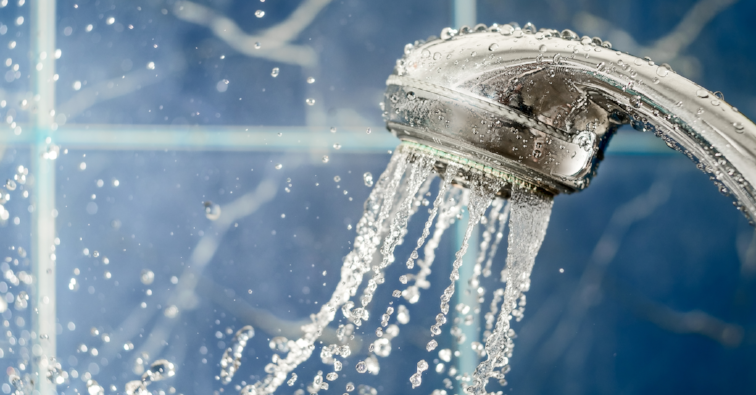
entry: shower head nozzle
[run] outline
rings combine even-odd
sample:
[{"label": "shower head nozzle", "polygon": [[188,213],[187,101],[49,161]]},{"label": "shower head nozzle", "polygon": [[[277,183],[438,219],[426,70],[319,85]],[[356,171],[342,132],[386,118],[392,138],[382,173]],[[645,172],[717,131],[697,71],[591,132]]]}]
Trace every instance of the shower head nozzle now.
[{"label": "shower head nozzle", "polygon": [[440,162],[451,160],[508,179],[509,183],[518,182],[552,194],[577,191],[587,187],[603,154],[606,143],[618,126],[629,121],[617,104],[607,99],[595,85],[596,78],[583,70],[572,70],[563,54],[576,50],[580,56],[610,49],[610,45],[594,39],[584,43],[555,31],[527,32],[511,25],[467,29],[467,35],[445,28],[441,37],[406,45],[404,58],[398,60],[394,73],[388,78],[384,104],[384,114],[388,129],[402,140],[439,154]]}]

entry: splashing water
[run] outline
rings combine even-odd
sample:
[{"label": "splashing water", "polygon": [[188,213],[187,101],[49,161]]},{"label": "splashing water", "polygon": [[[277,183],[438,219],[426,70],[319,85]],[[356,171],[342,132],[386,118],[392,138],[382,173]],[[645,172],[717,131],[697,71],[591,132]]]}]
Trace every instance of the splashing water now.
[{"label": "splashing water", "polygon": [[[491,277],[495,254],[503,237],[505,225],[509,223],[508,256],[502,278],[507,287],[494,290],[490,310],[485,316],[485,346],[474,341],[478,355],[487,357],[473,373],[471,383],[465,390],[471,394],[484,394],[488,379],[497,378],[503,382],[512,350],[514,333],[509,326],[511,318],[522,319],[530,275],[537,252],[544,237],[551,206],[551,198],[513,184],[510,202],[494,198],[506,185],[503,180],[450,163],[438,170],[443,176],[428,214],[428,218],[405,265],[407,269],[417,271],[401,275],[400,280],[407,288],[393,291],[393,297],[402,297],[412,304],[419,302],[421,289],[429,289],[428,276],[443,234],[461,215],[467,206],[469,218],[461,245],[452,264],[451,281],[441,296],[440,313],[431,329],[431,337],[441,335],[455,290],[455,283],[460,280],[460,269],[474,231],[481,223],[484,227],[472,277],[465,279],[475,289],[479,289],[480,277]],[[266,377],[241,389],[241,395],[273,394],[282,384],[294,385],[298,376],[292,371],[310,358],[323,331],[341,312],[344,320],[337,332],[339,344],[323,344],[320,354],[322,362],[333,367],[333,372],[319,372],[307,387],[313,392],[328,389],[329,383],[340,379],[342,367],[352,366],[357,373],[379,374],[379,357],[390,356],[391,342],[399,333],[399,326],[389,323],[408,324],[410,316],[406,306],[399,304],[385,307],[379,311],[375,329],[376,340],[369,344],[368,355],[355,362],[344,361],[352,352],[348,338],[370,317],[369,310],[378,287],[385,282],[385,272],[395,260],[395,248],[405,240],[410,219],[420,207],[430,205],[428,199],[438,158],[403,144],[395,151],[386,169],[375,183],[356,228],[357,234],[352,250],[344,259],[339,281],[332,296],[302,329],[304,333],[300,339],[273,338],[270,342],[272,350],[286,354],[284,358],[276,354],[265,368]],[[228,385],[239,368],[243,349],[253,333],[244,334],[245,327],[237,333],[221,361],[221,382]],[[422,385],[422,374],[429,368],[426,360],[420,360],[410,382],[413,388]],[[440,360],[451,361],[451,351],[446,348],[439,352]],[[431,338],[425,348],[433,352],[440,343]],[[466,189],[453,187],[453,180],[465,179]],[[372,175],[365,173],[365,185],[373,185]],[[131,393],[146,389],[137,385]],[[446,389],[451,389],[451,382],[445,380]],[[354,389],[354,384],[348,383],[347,390]],[[459,304],[456,309],[470,308]]]},{"label": "splashing water", "polygon": [[[175,376],[175,365],[171,362],[165,359],[159,359],[152,363],[148,369],[143,374],[140,380],[133,380],[126,383],[125,388],[125,393],[128,395],[149,395],[151,394],[147,388],[151,383],[164,380],[171,377]],[[90,394],[97,393],[98,388],[105,389],[98,385],[96,381],[90,380],[92,385],[88,384],[88,388]]]},{"label": "splashing water", "polygon": [[[421,270],[414,276],[414,284],[401,292],[401,296],[413,304],[418,302],[420,297],[419,288],[426,289],[430,287],[430,283],[426,279],[431,272],[431,267],[435,259],[435,251],[438,246],[445,231],[452,224],[452,220],[460,214],[463,206],[467,205],[469,191],[457,188],[454,188],[448,192],[446,196],[442,198],[443,194],[440,192],[434,204],[433,210],[440,210],[440,214],[431,240],[425,245],[424,252],[424,258],[417,263]],[[430,223],[428,222],[425,227],[429,227]]]},{"label": "splashing water", "polygon": [[92,379],[91,379],[87,381],[87,391],[89,395],[104,395],[104,393],[105,389],[94,380]]},{"label": "splashing water", "polygon": [[161,359],[152,363],[150,367],[142,376],[142,381],[146,383],[161,381],[167,378],[175,376],[175,368],[174,364],[165,359]]},{"label": "splashing water", "polygon": [[[392,208],[396,194],[408,163],[408,152],[397,150],[387,168],[378,180],[365,205],[365,211],[357,226],[357,235],[352,252],[345,258],[341,273],[341,278],[331,298],[312,319],[311,323],[303,327],[304,335],[291,343],[291,347],[285,358],[280,358],[270,365],[269,374],[262,380],[244,387],[241,394],[272,394],[286,379],[290,372],[310,357],[315,348],[314,344],[326,326],[334,319],[338,308],[343,306],[347,317],[362,316],[362,312],[351,313],[351,308],[345,305],[353,294],[361,284],[364,276],[370,269],[370,264],[380,242],[383,230]],[[341,355],[349,355],[349,346],[338,350]]]},{"label": "splashing water", "polygon": [[126,383],[125,387],[125,391],[127,395],[145,395],[150,394],[146,387],[148,386],[140,380],[133,380]]},{"label": "splashing water", "polygon": [[525,301],[524,292],[528,291],[530,286],[530,275],[538,251],[544,238],[550,215],[552,204],[551,198],[538,195],[522,188],[513,188],[511,200],[511,212],[508,254],[505,268],[502,272],[502,279],[506,279],[506,287],[504,291],[503,300],[493,333],[486,339],[485,350],[488,357],[477,366],[472,378],[472,384],[464,390],[469,394],[480,395],[486,393],[485,387],[490,378],[497,378],[503,386],[506,382],[503,377],[509,368],[508,359],[512,355],[514,331],[510,327],[510,321],[513,316],[519,321],[523,316]]},{"label": "splashing water", "polygon": [[[491,273],[491,267],[500,242],[503,237],[503,228],[509,215],[509,204],[503,200],[497,200],[493,202],[487,221],[487,225],[483,233],[478,256],[474,269],[473,277],[470,281],[471,286],[476,287],[479,285],[479,277],[482,273],[484,277],[489,277]],[[486,261],[485,268],[482,268],[483,261]],[[492,243],[491,237],[495,235]]]},{"label": "splashing water", "polygon": [[20,395],[25,394],[26,385],[24,381],[21,377],[14,373],[9,375],[9,382],[10,382],[14,389],[14,395]]},{"label": "splashing water", "polygon": [[470,199],[468,203],[469,216],[470,220],[466,229],[460,250],[455,254],[455,260],[452,265],[453,268],[450,277],[451,283],[444,291],[441,297],[441,304],[440,306],[442,314],[437,315],[436,320],[436,324],[431,327],[431,334],[435,336],[441,334],[441,327],[446,321],[446,316],[449,311],[449,303],[455,291],[455,282],[459,279],[460,275],[459,270],[462,264],[462,260],[469,245],[469,240],[482,215],[491,203],[495,193],[504,186],[501,180],[492,180],[481,175],[475,175],[471,181],[470,190]]},{"label": "splashing water", "polygon": [[[221,381],[224,385],[230,383],[234,375],[240,366],[243,352],[248,340],[255,336],[254,327],[247,325],[237,331],[233,338],[230,346],[225,351],[220,362],[221,370],[220,375]],[[285,347],[285,341],[282,341],[281,338],[274,338],[270,343],[275,347]]]}]

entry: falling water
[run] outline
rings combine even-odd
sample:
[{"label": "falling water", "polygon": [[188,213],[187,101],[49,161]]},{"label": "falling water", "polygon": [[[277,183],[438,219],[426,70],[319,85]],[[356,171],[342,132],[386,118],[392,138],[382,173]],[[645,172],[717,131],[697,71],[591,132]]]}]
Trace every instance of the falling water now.
[{"label": "falling water", "polygon": [[[303,327],[304,335],[292,343],[290,349],[285,358],[277,358],[266,366],[267,376],[262,380],[246,386],[241,394],[271,394],[286,380],[290,372],[310,357],[315,348],[315,343],[325,327],[334,319],[337,311],[340,307],[345,316],[356,324],[367,318],[367,314],[362,308],[352,309],[355,303],[348,300],[355,294],[362,283],[364,275],[371,270],[371,263],[380,243],[400,185],[406,187],[407,181],[402,182],[405,171],[409,164],[409,151],[397,150],[387,168],[379,179],[365,204],[365,211],[357,226],[357,235],[353,249],[347,256],[342,267],[340,280],[331,298],[318,313],[312,316],[312,322]],[[337,354],[346,358],[351,352],[349,345],[337,348]]]},{"label": "falling water", "polygon": [[510,326],[511,318],[522,319],[525,305],[525,293],[530,289],[530,276],[535,260],[536,255],[544,238],[550,216],[552,201],[550,197],[545,197],[522,188],[513,188],[511,200],[511,211],[508,254],[505,267],[502,271],[502,280],[506,281],[502,305],[493,332],[486,338],[485,349],[488,358],[480,363],[473,374],[473,384],[466,388],[466,393],[478,395],[486,393],[485,387],[490,378],[497,378],[503,386],[506,382],[504,376],[509,370],[509,359],[512,355],[514,331]]},{"label": "falling water", "polygon": [[[447,177],[443,182],[431,213],[431,217],[434,216],[436,212],[440,211],[439,217],[432,238],[425,246],[423,259],[418,260],[419,272],[413,276],[414,284],[409,286],[403,291],[395,291],[413,304],[419,301],[420,294],[419,289],[426,289],[430,287],[430,283],[426,279],[431,272],[431,266],[435,259],[435,252],[445,231],[461,213],[462,208],[468,203],[469,191],[464,189],[456,188],[450,189],[446,195],[443,194],[451,183],[451,178]],[[429,218],[424,227],[423,235],[429,230],[431,224],[432,218]],[[425,236],[421,236],[418,242],[418,247],[425,242]],[[411,254],[411,258],[418,251],[416,250]]]},{"label": "falling water", "polygon": [[[159,359],[152,363],[148,370],[145,371],[140,380],[135,380],[127,382],[125,386],[125,391],[127,395],[149,395],[150,393],[147,387],[153,382],[161,381],[175,375],[175,365],[169,361],[164,359]],[[95,387],[97,384],[95,381],[94,383]]]},{"label": "falling water", "polygon": [[[394,290],[391,295],[413,304],[419,301],[422,290],[431,287],[428,279],[442,235],[467,209],[469,218],[461,245],[452,264],[450,283],[441,295],[440,311],[430,332],[431,338],[426,347],[428,352],[434,351],[439,343],[434,337],[440,335],[452,302],[457,280],[464,280],[485,297],[480,277],[490,277],[495,263],[494,257],[509,223],[508,255],[501,279],[507,285],[492,292],[491,308],[485,315],[485,347],[476,341],[478,355],[488,355],[473,373],[472,384],[465,390],[472,394],[483,394],[489,378],[497,378],[503,383],[512,351],[514,331],[509,326],[511,318],[522,319],[533,262],[545,234],[552,199],[518,185],[509,185],[512,191],[510,202],[495,197],[506,185],[503,180],[450,163],[438,171],[443,175],[422,231],[404,265],[408,271],[398,277],[405,288]],[[410,220],[420,207],[428,205],[438,158],[407,146],[400,146],[393,155],[385,171],[374,183],[374,187],[365,204],[363,216],[358,223],[354,248],[344,259],[339,283],[329,301],[302,327],[304,334],[298,339],[273,338],[270,347],[287,356],[275,355],[265,367],[266,377],[241,389],[241,395],[273,394],[282,384],[295,385],[298,376],[292,371],[310,358],[324,329],[341,314],[344,318],[337,332],[338,344],[323,344],[319,359],[333,371],[319,371],[306,388],[312,393],[328,389],[339,380],[341,369],[352,367],[358,374],[381,372],[379,359],[391,355],[391,341],[401,333],[398,325],[389,323],[393,318],[400,326],[410,322],[409,310],[403,304],[393,304],[380,308],[374,321],[376,340],[369,344],[367,356],[355,363],[346,361],[353,351],[348,340],[354,331],[370,320],[373,298],[395,259],[395,248],[404,242]],[[238,367],[248,337],[232,343],[222,358],[221,382],[228,385]],[[485,225],[471,278],[460,279],[460,272],[473,232],[480,224]],[[425,359],[419,358],[416,372],[408,379],[414,389],[422,384],[422,375],[430,368]],[[451,350],[442,348],[438,356],[445,362],[451,361]],[[463,179],[467,188],[457,188],[452,182]],[[373,184],[372,175],[365,174],[365,185]],[[376,393],[374,388],[360,385],[368,393]],[[347,391],[354,390],[355,384],[346,383]]]},{"label": "falling water", "polygon": [[[255,336],[254,327],[247,325],[237,331],[233,338],[230,346],[225,350],[220,363],[221,369],[220,378],[222,383],[226,384],[230,383],[235,373],[239,368],[241,364],[242,354],[248,340]],[[278,340],[274,338],[273,340]]]}]

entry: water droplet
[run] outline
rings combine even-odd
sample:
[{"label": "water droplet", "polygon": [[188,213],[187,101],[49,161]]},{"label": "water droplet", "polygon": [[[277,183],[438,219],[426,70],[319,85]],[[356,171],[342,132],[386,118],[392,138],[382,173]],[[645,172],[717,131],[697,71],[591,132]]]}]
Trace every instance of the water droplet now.
[{"label": "water droplet", "polygon": [[140,275],[140,279],[143,284],[147,285],[151,284],[154,280],[154,272],[148,269],[143,269]]},{"label": "water droplet", "polygon": [[261,43],[259,42],[255,42],[254,47],[256,49],[260,49],[261,47]]},{"label": "water droplet", "polygon": [[[90,379],[91,380],[87,380],[87,393],[90,395],[104,395],[104,388],[97,383],[97,381]],[[61,383],[65,382],[65,377],[60,377],[63,379]]]},{"label": "water droplet", "polygon": [[338,143],[334,143],[333,146],[334,149],[339,150],[341,147],[342,146]]},{"label": "water droplet", "polygon": [[331,127],[330,130],[331,133],[335,133],[337,132],[337,128],[335,127]]},{"label": "water droplet", "polygon": [[707,90],[703,89],[700,89],[696,91],[696,95],[701,98],[705,98],[709,97],[709,94]]},{"label": "water droplet", "polygon": [[371,128],[367,128],[366,130],[366,134],[371,134]]},{"label": "water droplet", "polygon": [[150,70],[154,70],[155,68],[155,63],[153,62],[149,62],[146,67]]},{"label": "water droplet", "polygon": [[507,36],[511,35],[514,31],[514,27],[509,24],[504,24],[506,25],[499,26],[499,33],[502,35]]},{"label": "water droplet", "polygon": [[368,372],[369,372],[374,375],[378,375],[380,370],[380,366],[378,360],[375,355],[371,355],[367,357],[365,361]]},{"label": "water droplet", "polygon": [[[5,186],[8,190],[13,191],[15,190],[17,186],[16,182],[10,179],[7,179]],[[368,174],[367,172],[366,174]]]},{"label": "water droplet", "polygon": [[323,163],[328,163],[329,161],[330,160],[328,155],[323,155],[322,160]]},{"label": "water droplet", "polygon": [[441,59],[442,56],[441,53],[437,52],[435,54],[434,52],[433,58],[434,60],[438,60]]},{"label": "water droplet", "polygon": [[444,40],[446,40],[450,39],[455,36],[458,32],[456,29],[453,29],[449,27],[445,27],[447,28],[443,28],[440,34],[440,38]]},{"label": "water droplet", "polygon": [[168,318],[174,318],[178,315],[179,311],[178,307],[175,305],[169,305],[164,311],[164,316]]},{"label": "water droplet", "polygon": [[410,321],[410,317],[408,309],[403,305],[399,305],[397,309],[397,321],[401,324],[406,324]]},{"label": "water droplet", "polygon": [[440,359],[445,362],[450,362],[451,360],[452,353],[450,349],[443,349],[439,351],[439,359]]},{"label": "water droplet", "polygon": [[212,221],[216,220],[220,217],[221,213],[221,207],[217,204],[210,201],[204,201],[203,204],[205,212],[206,218]]},{"label": "water droplet", "polygon": [[307,98],[306,100],[306,104],[312,106],[315,104],[315,99],[311,98]]},{"label": "water droplet", "polygon": [[364,184],[368,187],[372,187],[374,183],[373,179],[373,175],[369,172],[367,172],[363,174],[363,176]]},{"label": "water droplet", "polygon": [[666,77],[669,73],[670,69],[668,65],[665,64],[659,65],[656,70],[656,74],[660,77]]},{"label": "water droplet", "polygon": [[279,163],[280,164],[275,165],[275,169],[278,170],[282,169],[283,165]]},{"label": "water droplet", "polygon": [[279,75],[279,69],[278,67],[274,67],[271,72],[271,76],[275,78]]},{"label": "water droplet", "polygon": [[421,374],[419,373],[415,373],[410,377],[410,381],[413,389],[421,385],[422,381]]},{"label": "water droplet", "polygon": [[714,106],[718,106],[722,103],[719,101],[721,100],[715,99],[711,101],[711,104]]},{"label": "water droplet", "polygon": [[538,49],[540,50],[538,51],[542,53],[545,52],[547,50],[547,46],[545,44],[541,44],[543,45],[540,45]]},{"label": "water droplet", "polygon": [[128,382],[125,386],[125,391],[127,395],[145,395],[149,394],[145,384],[140,380],[135,380]]},{"label": "water droplet", "polygon": [[270,349],[275,351],[282,352],[288,352],[289,350],[288,344],[288,340],[286,337],[280,336],[276,336],[270,340],[269,345]]},{"label": "water droplet", "polygon": [[315,82],[315,78],[313,77],[308,77],[307,80],[306,80],[308,84],[313,84]]},{"label": "water droplet", "polygon": [[341,181],[341,180],[340,176],[336,175],[334,178],[334,181],[337,182],[337,183]]},{"label": "water droplet", "polygon": [[228,82],[230,82],[226,79],[222,79],[215,84],[215,90],[222,93],[228,90]]},{"label": "water droplet", "polygon": [[424,49],[421,54],[423,58],[429,58],[431,55],[430,51],[426,49]]},{"label": "water droplet", "polygon": [[493,43],[488,47],[489,51],[494,51],[499,48],[499,45],[497,43]]},{"label": "water droplet", "polygon": [[742,123],[738,122],[733,123],[733,125],[735,128],[737,133],[743,133],[743,131],[744,127]]},{"label": "water droplet", "polygon": [[428,363],[424,360],[420,360],[417,364],[417,368],[418,372],[422,372],[427,370],[428,368]]},{"label": "water droplet", "polygon": [[333,381],[337,379],[338,377],[338,373],[333,372],[326,374],[326,379],[330,381]]},{"label": "water droplet", "polygon": [[353,391],[355,388],[354,384],[351,382],[350,382],[346,384],[346,391],[349,392]]},{"label": "water droplet", "polygon": [[150,368],[142,375],[142,381],[146,383],[160,381],[175,375],[175,368],[174,364],[165,359],[159,359],[151,364]]},{"label": "water droplet", "polygon": [[392,347],[389,339],[385,338],[381,338],[376,340],[373,344],[374,352],[377,355],[381,357],[386,357],[390,355]]},{"label": "water droplet", "polygon": [[438,345],[438,342],[434,339],[433,339],[429,341],[426,346],[426,350],[429,352],[435,350]]},{"label": "water droplet", "polygon": [[356,371],[359,373],[366,373],[367,371],[367,366],[365,362],[363,361],[359,361],[356,366]]},{"label": "water droplet", "polygon": [[255,15],[257,18],[261,18],[264,17],[265,13],[265,12],[261,10],[257,10],[255,13]]}]

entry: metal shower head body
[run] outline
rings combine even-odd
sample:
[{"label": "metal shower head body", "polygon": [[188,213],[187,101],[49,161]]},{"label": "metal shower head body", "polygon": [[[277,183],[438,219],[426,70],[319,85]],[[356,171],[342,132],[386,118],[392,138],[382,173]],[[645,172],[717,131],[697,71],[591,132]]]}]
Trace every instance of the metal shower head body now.
[{"label": "metal shower head body", "polygon": [[723,193],[733,195],[737,205],[749,218],[756,214],[753,184],[756,180],[756,126],[734,108],[707,90],[677,74],[667,64],[657,65],[649,58],[643,59],[611,49],[611,44],[598,38],[581,37],[569,30],[536,29],[533,25],[508,24],[443,30],[440,38],[433,37],[407,45],[387,83],[383,106],[387,128],[407,145],[438,154],[440,166],[449,161],[460,162],[470,170],[484,172],[549,194],[572,193],[588,187],[609,142],[620,125],[630,123],[635,129],[655,133],[671,147],[686,154],[704,171],[713,175],[714,181]]}]

